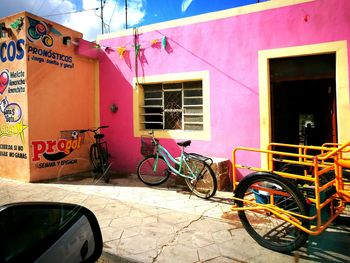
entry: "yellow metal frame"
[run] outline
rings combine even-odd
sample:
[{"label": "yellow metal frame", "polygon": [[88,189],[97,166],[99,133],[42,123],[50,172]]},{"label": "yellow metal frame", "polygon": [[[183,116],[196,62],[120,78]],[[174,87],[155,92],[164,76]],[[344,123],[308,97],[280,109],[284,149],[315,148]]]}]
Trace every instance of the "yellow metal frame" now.
[{"label": "yellow metal frame", "polygon": [[[238,178],[238,170],[243,169],[268,172],[276,174],[284,178],[303,181],[306,183],[311,183],[314,187],[315,198],[305,197],[309,203],[314,203],[316,212],[312,215],[306,216],[284,210],[274,205],[273,200],[275,198],[270,198],[270,204],[262,204],[258,203],[253,200],[245,200],[233,197],[235,201],[243,202],[243,206],[239,207],[236,205],[232,207],[232,211],[253,210],[259,213],[268,212],[281,219],[286,221],[307,233],[311,235],[318,235],[328,227],[344,210],[347,203],[350,203],[350,183],[343,181],[342,173],[344,168],[350,168],[350,160],[343,156],[344,153],[350,152],[350,142],[343,145],[332,143],[328,143],[321,146],[311,146],[297,145],[274,143],[270,143],[267,150],[255,149],[256,148],[237,147],[232,151],[233,179],[233,189],[235,190],[239,183]],[[267,169],[237,163],[237,152],[249,152],[265,156],[268,161],[268,165]],[[275,170],[274,165],[276,161],[278,162],[304,166],[305,167],[310,167],[310,172],[305,171],[303,175],[294,174]],[[320,178],[330,171],[335,171],[335,178],[331,180],[323,185],[320,184]],[[331,186],[335,186],[336,192],[321,202],[321,193],[327,190]],[[326,206],[330,206],[330,215],[326,222],[322,222],[321,215],[321,211]],[[276,194],[280,195],[283,193],[270,189],[262,189],[270,193],[270,197]],[[307,228],[302,225],[302,219],[310,221],[310,228]],[[280,151],[272,150],[277,147],[282,147],[289,151]],[[317,155],[310,154],[316,151]],[[314,220],[316,223],[311,224]]]}]

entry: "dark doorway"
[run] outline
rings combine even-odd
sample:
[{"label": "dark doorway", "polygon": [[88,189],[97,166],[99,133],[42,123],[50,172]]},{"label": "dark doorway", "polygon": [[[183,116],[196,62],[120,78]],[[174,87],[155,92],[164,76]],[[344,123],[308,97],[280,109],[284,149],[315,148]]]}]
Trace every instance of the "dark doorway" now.
[{"label": "dark doorway", "polygon": [[335,54],[325,54],[327,55],[307,56],[272,59],[270,61],[271,111],[271,121],[272,141],[280,143],[314,145],[321,145],[326,142],[337,142],[336,107],[335,64]]}]

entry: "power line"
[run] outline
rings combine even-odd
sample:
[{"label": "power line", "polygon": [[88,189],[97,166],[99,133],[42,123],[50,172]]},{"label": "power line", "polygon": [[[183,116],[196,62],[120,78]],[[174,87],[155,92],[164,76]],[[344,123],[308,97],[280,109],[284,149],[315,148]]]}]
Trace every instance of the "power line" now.
[{"label": "power line", "polygon": [[36,12],[37,13],[39,13],[43,6],[45,2],[45,0],[43,0],[39,8]]},{"label": "power line", "polygon": [[[55,14],[45,15],[42,17],[47,17],[58,16],[72,14],[83,12],[90,11],[96,11],[100,9],[101,11],[101,15],[99,16],[101,19],[101,24],[102,34],[104,34],[104,27],[108,25],[104,23],[103,12],[103,8],[105,7],[106,1],[107,0],[100,0],[100,7],[93,8],[91,9],[87,9],[83,10],[75,11],[68,12]],[[96,13],[94,14],[98,16]]]},{"label": "power line", "polygon": [[111,23],[112,19],[114,16],[117,5],[117,2],[115,2],[114,8],[111,16],[108,24],[109,26]]},{"label": "power line", "polygon": [[58,8],[59,7],[65,2],[61,1],[60,3],[53,8],[51,9],[50,13],[51,13],[55,12]]},{"label": "power line", "polygon": [[71,14],[83,12],[95,10],[94,11],[101,9],[99,8],[101,7],[98,7],[90,9],[75,11],[63,13],[53,14],[47,15],[42,16],[44,17],[48,17],[57,16]]},{"label": "power line", "polygon": [[113,11],[108,23],[105,23],[105,27],[107,32],[110,33],[110,31],[111,25],[110,27],[113,18],[115,14],[115,11],[117,7],[117,0],[116,2],[115,0],[114,5]]},{"label": "power line", "polygon": [[33,12],[33,9],[35,5],[37,2],[33,1],[29,10],[31,11],[29,12]]}]

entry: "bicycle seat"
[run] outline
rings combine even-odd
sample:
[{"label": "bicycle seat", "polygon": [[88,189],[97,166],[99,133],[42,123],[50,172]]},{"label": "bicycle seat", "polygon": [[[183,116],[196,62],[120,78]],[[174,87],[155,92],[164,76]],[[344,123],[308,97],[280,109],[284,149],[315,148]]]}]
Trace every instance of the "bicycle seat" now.
[{"label": "bicycle seat", "polygon": [[186,147],[190,145],[191,144],[191,140],[186,140],[188,141],[178,142],[177,144],[182,147]]},{"label": "bicycle seat", "polygon": [[97,134],[95,135],[94,136],[95,139],[100,139],[104,138],[104,134]]}]

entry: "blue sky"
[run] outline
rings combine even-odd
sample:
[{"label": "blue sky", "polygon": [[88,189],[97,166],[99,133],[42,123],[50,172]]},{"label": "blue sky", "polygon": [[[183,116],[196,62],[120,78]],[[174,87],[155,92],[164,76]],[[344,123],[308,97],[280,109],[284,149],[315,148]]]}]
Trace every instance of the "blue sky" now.
[{"label": "blue sky", "polygon": [[[222,10],[239,6],[258,3],[258,0],[186,0],[172,0],[168,1],[154,0],[148,0],[146,6],[146,13],[145,18],[142,24],[146,24],[159,22],[197,15],[210,12]],[[183,6],[187,1],[188,5],[187,9],[182,10],[182,6]],[[260,2],[267,1],[265,0],[260,0]]]},{"label": "blue sky", "polygon": [[[83,33],[85,39],[93,41],[97,35],[101,34],[101,28],[100,9],[96,10],[100,5],[100,0],[0,0],[1,5],[0,12],[0,18],[23,11],[27,11],[59,23]],[[128,26],[129,28],[182,18],[215,11],[222,10],[239,6],[258,3],[258,0],[128,0]],[[125,28],[125,0],[102,0],[105,2],[104,9],[105,32],[115,32]],[[259,0],[262,2],[267,0]],[[81,12],[83,10],[90,10]]]}]

